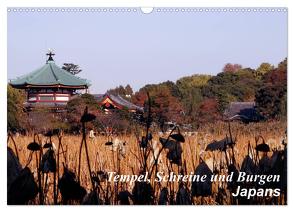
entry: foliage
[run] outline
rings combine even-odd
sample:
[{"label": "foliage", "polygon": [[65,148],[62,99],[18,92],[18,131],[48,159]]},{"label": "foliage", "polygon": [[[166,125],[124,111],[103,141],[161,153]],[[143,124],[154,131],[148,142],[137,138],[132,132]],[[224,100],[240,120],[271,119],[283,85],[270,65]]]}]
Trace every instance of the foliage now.
[{"label": "foliage", "polygon": [[126,108],[124,108],[121,110],[114,110],[107,114],[103,110],[95,99],[93,95],[89,94],[84,94],[80,96],[73,99],[68,102],[67,107],[67,114],[66,118],[71,127],[71,131],[78,131],[81,129],[80,118],[82,115],[86,106],[88,107],[88,111],[96,116],[95,120],[88,124],[88,128],[94,129],[100,132],[105,132],[109,130],[113,133],[131,132],[129,130],[133,127],[132,120],[133,118],[131,112],[130,114]]},{"label": "foliage", "polygon": [[274,66],[268,63],[263,63],[256,69],[255,76],[256,78],[260,80],[265,74],[274,69]]},{"label": "foliage", "polygon": [[135,93],[134,97],[132,99],[134,103],[143,106],[147,107],[147,92],[149,92],[151,103],[152,119],[158,124],[162,126],[164,122],[171,121],[179,123],[183,122],[183,107],[180,101],[180,92],[176,84],[170,81],[168,81],[156,85],[154,84],[145,86]]},{"label": "foliage", "polygon": [[242,69],[236,72],[223,72],[213,77],[208,81],[207,85],[203,87],[202,92],[202,96],[209,98],[216,98],[219,103],[219,109],[222,113],[229,103],[233,101],[254,101],[255,97],[255,93],[259,86],[259,80],[255,79],[253,70],[249,69]]},{"label": "foliage", "polygon": [[154,114],[154,115],[159,123],[162,124],[165,122],[170,121],[178,123],[182,123],[182,111],[183,111],[181,103],[180,103],[178,98],[172,95],[171,91],[167,88],[159,89],[157,94],[156,92],[156,96],[151,97],[152,105],[152,110]]},{"label": "foliage", "polygon": [[123,98],[129,101],[133,95],[133,91],[132,87],[128,84],[124,87],[121,85],[113,89],[111,89],[107,90],[107,93],[115,95],[119,95]]},{"label": "foliage", "polygon": [[207,84],[208,80],[212,77],[209,75],[203,75],[195,74],[195,75],[184,77],[183,77],[176,81],[176,85],[177,85],[181,93],[182,93],[188,89],[194,87],[201,87]]},{"label": "foliage", "polygon": [[[177,121],[189,123],[195,126],[202,122],[208,122],[220,119],[221,115],[227,107],[230,102],[237,101],[243,102],[246,101],[256,101],[259,112],[269,117],[274,118],[286,113],[286,88],[287,58],[280,63],[277,70],[273,70],[273,66],[268,63],[262,63],[257,70],[249,68],[242,68],[242,66],[237,64],[228,64],[224,67],[223,71],[215,76],[201,75],[194,75],[181,78],[174,83],[169,81],[163,83],[147,85],[142,88],[133,96],[132,101],[136,104],[143,106],[147,99],[146,92],[149,91],[152,101],[152,107],[156,114],[159,122],[176,120],[176,116],[181,117]],[[276,110],[269,110],[276,105]],[[277,115],[270,114],[272,112]],[[276,114],[279,110],[279,115]]]},{"label": "foliage", "polygon": [[103,132],[105,133],[107,132],[113,134],[124,134],[131,133],[134,128],[136,127],[136,123],[134,122],[134,118],[132,113],[128,112],[128,110],[127,109],[123,109],[121,110],[113,110],[111,113],[107,114],[103,113],[98,113],[96,119],[93,123],[93,127],[99,132]]},{"label": "foliage", "polygon": [[146,90],[142,89],[141,89],[133,95],[131,99],[131,101],[135,104],[139,106],[144,107],[145,104],[148,98]]},{"label": "foliage", "polygon": [[29,126],[30,130],[34,130],[34,132],[41,133],[43,133],[49,130],[53,129],[57,129],[68,130],[70,127],[69,123],[65,121],[66,119],[64,112],[55,113],[49,108],[48,107],[39,105],[40,106],[35,106],[33,110],[27,113],[29,120]]},{"label": "foliage", "polygon": [[263,85],[256,93],[256,103],[258,111],[267,119],[278,119],[287,117],[287,57],[284,61],[279,64],[278,68],[272,70],[267,73],[263,76]]},{"label": "foliage", "polygon": [[[139,106],[144,107],[146,112],[148,107],[147,100],[147,92],[149,92],[151,103],[152,120],[159,125],[170,121],[178,123],[188,124],[196,127],[205,122],[213,122],[222,118],[222,114],[230,102],[237,101],[255,101],[257,109],[265,118],[272,119],[277,119],[286,118],[287,110],[287,57],[276,68],[268,63],[262,63],[256,70],[249,68],[242,68],[242,65],[228,63],[219,74],[213,76],[197,74],[180,78],[176,82],[168,81],[157,84],[147,84],[135,93],[129,84],[124,87],[121,85],[113,89],[107,90],[108,93],[121,96]],[[93,96],[89,94],[84,94],[69,101],[66,108],[66,114],[60,114],[53,117],[45,115],[34,115],[40,124],[33,122],[34,126],[41,127],[43,123],[49,125],[50,121],[52,127],[78,129],[80,128],[80,118],[83,113],[86,106],[88,106],[89,112],[96,115],[97,119],[89,126],[101,129],[107,126],[114,126],[121,131],[124,127],[129,129],[133,127],[134,117],[127,109],[123,110],[114,111],[106,116]],[[25,93],[21,90],[14,89],[8,85],[7,97],[8,115],[8,130],[25,128],[28,121],[27,115],[23,111],[23,103],[25,100]],[[65,64],[65,68],[73,70],[73,74],[78,73],[79,67],[73,64]],[[29,120],[34,119],[29,116]]]},{"label": "foliage", "polygon": [[242,67],[240,64],[234,64],[228,63],[226,64],[225,65],[223,69],[223,72],[228,72],[233,73],[238,71],[243,68]]},{"label": "foliage", "polygon": [[267,85],[258,90],[257,94],[256,95],[256,102],[258,110],[265,118],[270,119],[275,119],[282,118],[287,116],[287,98],[286,94],[287,92],[286,87],[279,85]]},{"label": "foliage", "polygon": [[174,82],[170,81],[166,81],[158,84],[148,84],[143,87],[139,90],[139,92],[143,91],[144,92],[148,91],[151,97],[156,95],[161,89],[165,89],[173,96],[177,98],[181,97],[179,96],[181,95],[178,87]]},{"label": "foliage", "polygon": [[62,69],[63,69],[74,75],[75,75],[81,72],[82,70],[79,66],[72,63],[64,63],[62,67]]},{"label": "foliage", "polygon": [[183,77],[176,81],[176,84],[180,92],[181,98],[181,102],[183,105],[185,113],[185,121],[191,123],[195,122],[196,121],[196,117],[198,112],[200,103],[202,102],[203,98],[201,91],[201,88],[205,85],[206,85],[211,76],[207,75],[191,75],[193,76]]},{"label": "foliage", "polygon": [[287,70],[287,56],[285,59],[278,64],[278,68],[283,70]]},{"label": "foliage", "polygon": [[9,131],[14,130],[20,130],[26,127],[26,122],[27,120],[25,112],[24,114],[24,109],[23,104],[25,100],[25,94],[23,90],[16,89],[9,85],[7,87],[7,119],[8,129]]},{"label": "foliage", "polygon": [[200,124],[202,124],[207,122],[212,123],[210,122],[215,122],[221,119],[221,115],[218,109],[219,108],[218,104],[219,104],[217,100],[213,98],[207,98],[202,101],[199,107],[199,109],[197,117],[197,122]]},{"label": "foliage", "polygon": [[87,94],[82,94],[82,95],[72,99],[67,104],[66,111],[67,109],[67,114],[66,118],[67,120],[73,128],[79,129],[81,127],[80,123],[80,119],[87,105],[89,113],[96,115],[101,112],[101,109],[95,99],[93,95]]}]

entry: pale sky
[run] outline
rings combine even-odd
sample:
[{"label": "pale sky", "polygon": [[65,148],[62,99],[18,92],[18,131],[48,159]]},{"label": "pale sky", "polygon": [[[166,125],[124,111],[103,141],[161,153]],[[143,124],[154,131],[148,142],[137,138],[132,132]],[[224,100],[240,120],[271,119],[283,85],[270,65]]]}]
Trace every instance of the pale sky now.
[{"label": "pale sky", "polygon": [[245,67],[257,68],[263,61],[276,65],[286,57],[288,49],[287,45],[287,12],[228,12],[168,12],[159,12],[155,9],[151,14],[143,14],[139,9],[135,12],[106,12],[38,12],[34,12],[8,12],[8,79],[13,79],[18,76],[28,73],[45,64],[47,48],[52,48],[56,54],[54,58],[57,64],[61,67],[63,63],[76,63],[84,70],[78,75],[91,81],[90,93],[103,93],[107,90],[117,86],[130,84],[135,91],[146,84],[162,82],[168,80],[175,81],[181,77],[196,74],[214,74],[220,73],[225,63],[237,63]]}]

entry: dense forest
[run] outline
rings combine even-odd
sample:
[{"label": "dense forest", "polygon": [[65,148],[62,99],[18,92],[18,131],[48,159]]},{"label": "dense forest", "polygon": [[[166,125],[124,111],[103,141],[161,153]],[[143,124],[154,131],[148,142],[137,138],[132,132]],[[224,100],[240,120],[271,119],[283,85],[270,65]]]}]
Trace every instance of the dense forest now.
[{"label": "dense forest", "polygon": [[109,90],[108,92],[114,94],[118,94],[124,97],[128,97],[135,104],[142,106],[146,103],[146,91],[148,91],[151,97],[153,110],[157,115],[158,119],[180,123],[202,123],[211,122],[222,119],[222,114],[230,102],[238,101],[240,102],[255,101],[258,111],[266,120],[279,119],[286,119],[287,113],[287,58],[276,67],[268,63],[262,63],[257,69],[245,68],[238,64],[226,64],[221,72],[215,76],[197,74],[180,78],[176,82],[168,81],[157,84],[149,84],[142,87],[139,91],[134,93],[129,85],[125,87],[121,86]]},{"label": "dense forest", "polygon": [[[180,124],[188,124],[195,128],[202,124],[214,122],[222,119],[224,111],[230,102],[239,101],[255,101],[257,110],[266,120],[286,120],[287,116],[287,58],[275,66],[268,63],[262,63],[256,70],[251,68],[244,68],[238,64],[226,64],[221,72],[215,76],[197,74],[180,78],[176,82],[168,81],[157,84],[148,84],[134,92],[130,85],[116,87],[107,91],[109,93],[119,95],[137,105],[146,107],[148,92],[152,109],[152,115],[154,123],[160,124],[168,121]],[[116,125],[120,129],[132,126],[134,116],[124,111],[118,111],[106,117],[91,94],[84,94],[71,100],[67,105],[66,112],[59,115],[58,119],[44,115],[44,108],[39,122],[34,124],[30,123],[30,118],[24,110],[23,104],[26,94],[21,90],[17,90],[8,85],[7,92],[7,106],[8,130],[15,130],[39,127],[44,123],[44,127],[55,127],[69,129],[79,128],[79,120],[85,106],[88,106],[89,110],[97,116],[97,120],[93,127],[102,128],[109,124]]]}]

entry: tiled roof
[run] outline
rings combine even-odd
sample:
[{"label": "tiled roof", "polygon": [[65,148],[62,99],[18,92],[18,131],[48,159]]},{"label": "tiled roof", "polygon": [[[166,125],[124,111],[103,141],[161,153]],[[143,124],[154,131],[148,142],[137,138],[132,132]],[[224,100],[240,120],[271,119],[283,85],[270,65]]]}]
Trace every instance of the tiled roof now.
[{"label": "tiled roof", "polygon": [[108,97],[109,98],[114,102],[117,104],[127,108],[128,109],[134,110],[138,110],[143,111],[143,108],[136,105],[131,102],[130,102],[119,95],[115,95],[107,93],[105,94],[95,94],[93,95],[98,102],[100,102],[104,100],[104,99]]},{"label": "tiled roof", "polygon": [[256,110],[255,106],[255,102],[231,102],[226,110],[225,109],[224,115],[229,119],[233,117],[239,116],[239,119],[257,120],[261,119],[261,117]]},{"label": "tiled roof", "polygon": [[48,61],[45,65],[38,69],[26,75],[19,77],[14,80],[13,80],[9,83],[14,87],[20,87],[28,85],[42,86],[49,85],[47,86],[58,85],[89,88],[90,84],[87,80],[80,78],[62,69],[55,64],[54,61]]}]

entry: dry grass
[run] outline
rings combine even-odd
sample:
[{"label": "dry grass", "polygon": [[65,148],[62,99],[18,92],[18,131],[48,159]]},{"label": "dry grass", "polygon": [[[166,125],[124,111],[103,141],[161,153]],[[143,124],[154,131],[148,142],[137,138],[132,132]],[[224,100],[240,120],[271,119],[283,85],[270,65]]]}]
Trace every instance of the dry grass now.
[{"label": "dry grass", "polygon": [[[236,137],[235,155],[237,164],[241,166],[242,160],[247,154],[247,147],[249,141],[254,148],[255,144],[255,137],[259,135],[263,136],[266,141],[271,139],[276,140],[269,145],[273,148],[279,144],[287,126],[285,122],[267,122],[265,123],[256,123],[247,125],[243,125],[238,123],[233,123],[232,126],[233,137]],[[187,173],[193,172],[199,161],[199,155],[201,147],[201,143],[203,140],[206,144],[213,140],[219,140],[224,138],[228,133],[227,126],[223,122],[202,127],[195,135],[185,137],[186,141],[182,144],[183,150],[183,161],[186,165]],[[94,140],[87,139],[90,162],[92,171],[118,171],[118,162],[116,154],[110,150],[109,146],[104,146],[108,138],[104,136],[99,136]],[[138,141],[134,135],[119,136],[119,139],[126,141],[126,157],[119,161],[120,171],[121,174],[138,174],[140,169],[139,154]],[[67,167],[77,173],[78,166],[79,152],[82,136],[63,135],[62,139],[62,143],[65,151]],[[27,145],[34,140],[32,136],[20,136],[14,137],[17,147],[20,162],[23,166],[27,163],[30,153],[27,149]],[[90,191],[91,187],[91,183],[87,166],[85,154],[85,150],[83,149],[81,169],[81,185]],[[45,200],[45,204],[53,204],[53,188],[49,186],[49,191]],[[217,161],[220,157],[220,153],[205,152],[202,157],[208,160],[214,154]],[[32,171],[37,179],[37,173],[35,160],[31,160],[29,167]],[[201,204],[215,204],[214,197],[205,201],[201,200]],[[120,185],[119,191],[124,186],[131,192],[133,185],[127,185]],[[56,147],[58,146],[58,138],[53,136],[52,140]],[[159,137],[157,133],[153,132],[153,140],[158,141]],[[49,137],[39,136],[44,144]],[[167,164],[165,151],[163,151],[163,163]],[[60,154],[60,164],[65,162],[63,156]],[[63,167],[60,165],[59,178],[63,172]],[[12,142],[8,142],[8,146],[14,150]],[[51,180],[50,185],[52,185],[53,174],[49,174]],[[174,164],[173,169],[176,173],[178,170]],[[111,203],[115,205],[115,198],[112,198]],[[114,188],[114,183],[109,183],[112,189]],[[104,183],[102,187],[106,188],[108,183]],[[31,204],[39,202],[37,200]],[[59,202],[61,198],[59,193]],[[154,192],[158,194],[158,190]],[[160,186],[167,186],[163,184]]]}]

